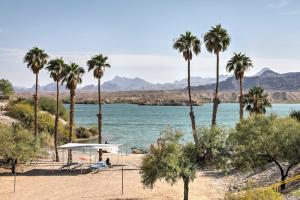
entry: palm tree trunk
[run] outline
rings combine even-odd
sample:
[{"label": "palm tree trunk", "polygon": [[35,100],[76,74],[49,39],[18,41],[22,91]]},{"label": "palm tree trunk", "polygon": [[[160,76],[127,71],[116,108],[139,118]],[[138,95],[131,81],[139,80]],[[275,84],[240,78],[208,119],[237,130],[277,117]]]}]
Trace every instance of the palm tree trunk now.
[{"label": "palm tree trunk", "polygon": [[38,78],[39,80],[38,71],[36,74],[36,80],[34,100],[35,101],[34,112],[35,117],[34,122],[34,135],[35,139],[37,138],[38,130],[38,116],[37,118],[38,112]]},{"label": "palm tree trunk", "polygon": [[189,188],[189,179],[187,178],[183,178],[184,186],[184,200],[188,200]]},{"label": "palm tree trunk", "polygon": [[190,59],[188,59],[188,92],[189,98],[190,112],[190,116],[192,128],[192,132],[195,144],[199,143],[198,142],[197,134],[196,133],[196,129],[195,116],[193,110],[192,100],[191,93],[190,76]]},{"label": "palm tree trunk", "polygon": [[56,109],[55,122],[54,139],[55,154],[55,158],[56,162],[59,162],[59,157],[57,148],[58,142],[58,128],[59,112],[59,81],[57,81],[57,86],[56,84],[57,88],[56,101]]},{"label": "palm tree trunk", "polygon": [[243,118],[243,109],[244,105],[242,104],[244,104],[243,99],[243,83],[242,78],[241,76],[239,80],[240,82],[240,95],[239,99],[240,103],[240,122]]},{"label": "palm tree trunk", "polygon": [[[70,143],[72,142],[73,126],[74,111],[75,99],[75,91],[76,90],[72,89],[70,91],[70,114],[69,131],[69,135],[68,142]],[[72,162],[72,152],[70,149],[68,152],[68,164],[71,164]]]},{"label": "palm tree trunk", "polygon": [[217,58],[216,71],[216,81],[215,96],[213,100],[213,105],[212,122],[212,126],[215,126],[216,124],[216,120],[217,116],[218,106],[220,103],[219,99],[218,99],[219,83],[219,52],[216,53]]},{"label": "palm tree trunk", "polygon": [[[98,118],[98,143],[101,144],[102,142],[102,115],[101,98],[101,92],[100,88],[101,86],[100,77],[98,80],[98,101],[99,111],[97,116]],[[99,161],[102,161],[102,149],[99,149]]]}]

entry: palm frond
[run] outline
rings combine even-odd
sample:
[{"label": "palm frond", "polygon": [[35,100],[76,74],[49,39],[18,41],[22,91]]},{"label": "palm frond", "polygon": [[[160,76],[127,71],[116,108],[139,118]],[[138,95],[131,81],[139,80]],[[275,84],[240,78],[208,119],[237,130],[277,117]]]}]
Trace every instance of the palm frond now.
[{"label": "palm frond", "polygon": [[228,34],[226,29],[222,28],[223,27],[219,24],[214,27],[210,27],[212,28],[204,35],[204,42],[208,51],[216,54],[217,53],[226,50],[230,44],[231,40],[230,35]]},{"label": "palm frond", "polygon": [[95,78],[99,79],[103,76],[105,69],[106,68],[111,67],[109,63],[107,62],[108,58],[108,57],[101,55],[103,54],[99,54],[94,56],[89,60],[87,61],[88,69],[88,71],[94,70],[93,74]]},{"label": "palm frond", "polygon": [[44,52],[44,50],[38,48],[38,47],[34,47],[28,51],[25,55],[23,60],[27,65],[28,68],[32,70],[35,74],[39,72],[47,63],[47,60],[49,56]]},{"label": "palm frond", "polygon": [[192,58],[192,54],[198,55],[201,51],[201,42],[196,36],[192,35],[192,33],[188,31],[184,34],[181,34],[179,38],[177,39],[175,39],[173,46],[174,49],[178,50],[179,53],[183,53],[182,54],[185,60],[191,60]]}]

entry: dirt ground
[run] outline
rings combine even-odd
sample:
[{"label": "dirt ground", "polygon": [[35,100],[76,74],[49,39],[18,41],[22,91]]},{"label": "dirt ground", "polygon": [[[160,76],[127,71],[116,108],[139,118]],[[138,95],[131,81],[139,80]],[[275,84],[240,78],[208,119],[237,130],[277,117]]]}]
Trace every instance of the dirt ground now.
[{"label": "dirt ground", "polygon": [[[150,200],[172,200],[183,199],[183,185],[180,180],[172,186],[160,180],[152,190],[144,188],[140,181],[139,169],[142,155],[115,156],[107,155],[115,166],[112,168],[95,173],[89,173],[85,170],[81,171],[81,168],[69,171],[67,170],[60,170],[62,163],[56,163],[43,161],[26,166],[18,170],[23,172],[18,174],[16,180],[16,191],[13,192],[14,177],[10,175],[7,171],[2,170],[0,174],[0,200],[10,199],[23,200],[55,200],[70,199],[74,200],[81,199],[118,200],[124,199],[131,200],[149,199]],[[208,172],[202,172],[198,171],[196,180],[190,184],[190,199],[195,200],[215,200],[222,199],[226,191],[225,180]],[[123,178],[124,182],[123,195],[122,194],[122,169],[122,165],[124,170]],[[75,154],[74,160],[78,159],[83,155]],[[86,165],[88,165],[91,160],[88,159]],[[93,162],[95,158],[92,158],[91,162]],[[85,155],[88,158],[89,156]]]}]

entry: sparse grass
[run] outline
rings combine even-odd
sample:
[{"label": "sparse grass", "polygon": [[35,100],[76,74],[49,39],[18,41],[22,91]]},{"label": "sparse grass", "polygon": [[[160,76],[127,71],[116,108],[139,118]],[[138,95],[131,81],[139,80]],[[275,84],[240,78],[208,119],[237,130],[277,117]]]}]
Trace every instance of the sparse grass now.
[{"label": "sparse grass", "polygon": [[300,188],[297,189],[292,192],[291,193],[292,196],[296,197],[300,197]]}]

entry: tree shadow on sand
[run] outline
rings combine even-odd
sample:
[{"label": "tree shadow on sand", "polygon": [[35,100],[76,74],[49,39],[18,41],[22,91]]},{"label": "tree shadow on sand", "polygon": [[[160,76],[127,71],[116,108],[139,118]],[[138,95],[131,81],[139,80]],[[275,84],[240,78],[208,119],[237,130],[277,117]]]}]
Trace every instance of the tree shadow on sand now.
[{"label": "tree shadow on sand", "polygon": [[[55,169],[34,169],[21,173],[17,173],[17,176],[75,176],[79,175],[88,174],[92,171],[90,170],[82,169],[84,170],[78,169],[67,170]],[[3,172],[5,173],[0,173],[0,176],[10,176],[14,175],[10,172]]]}]

